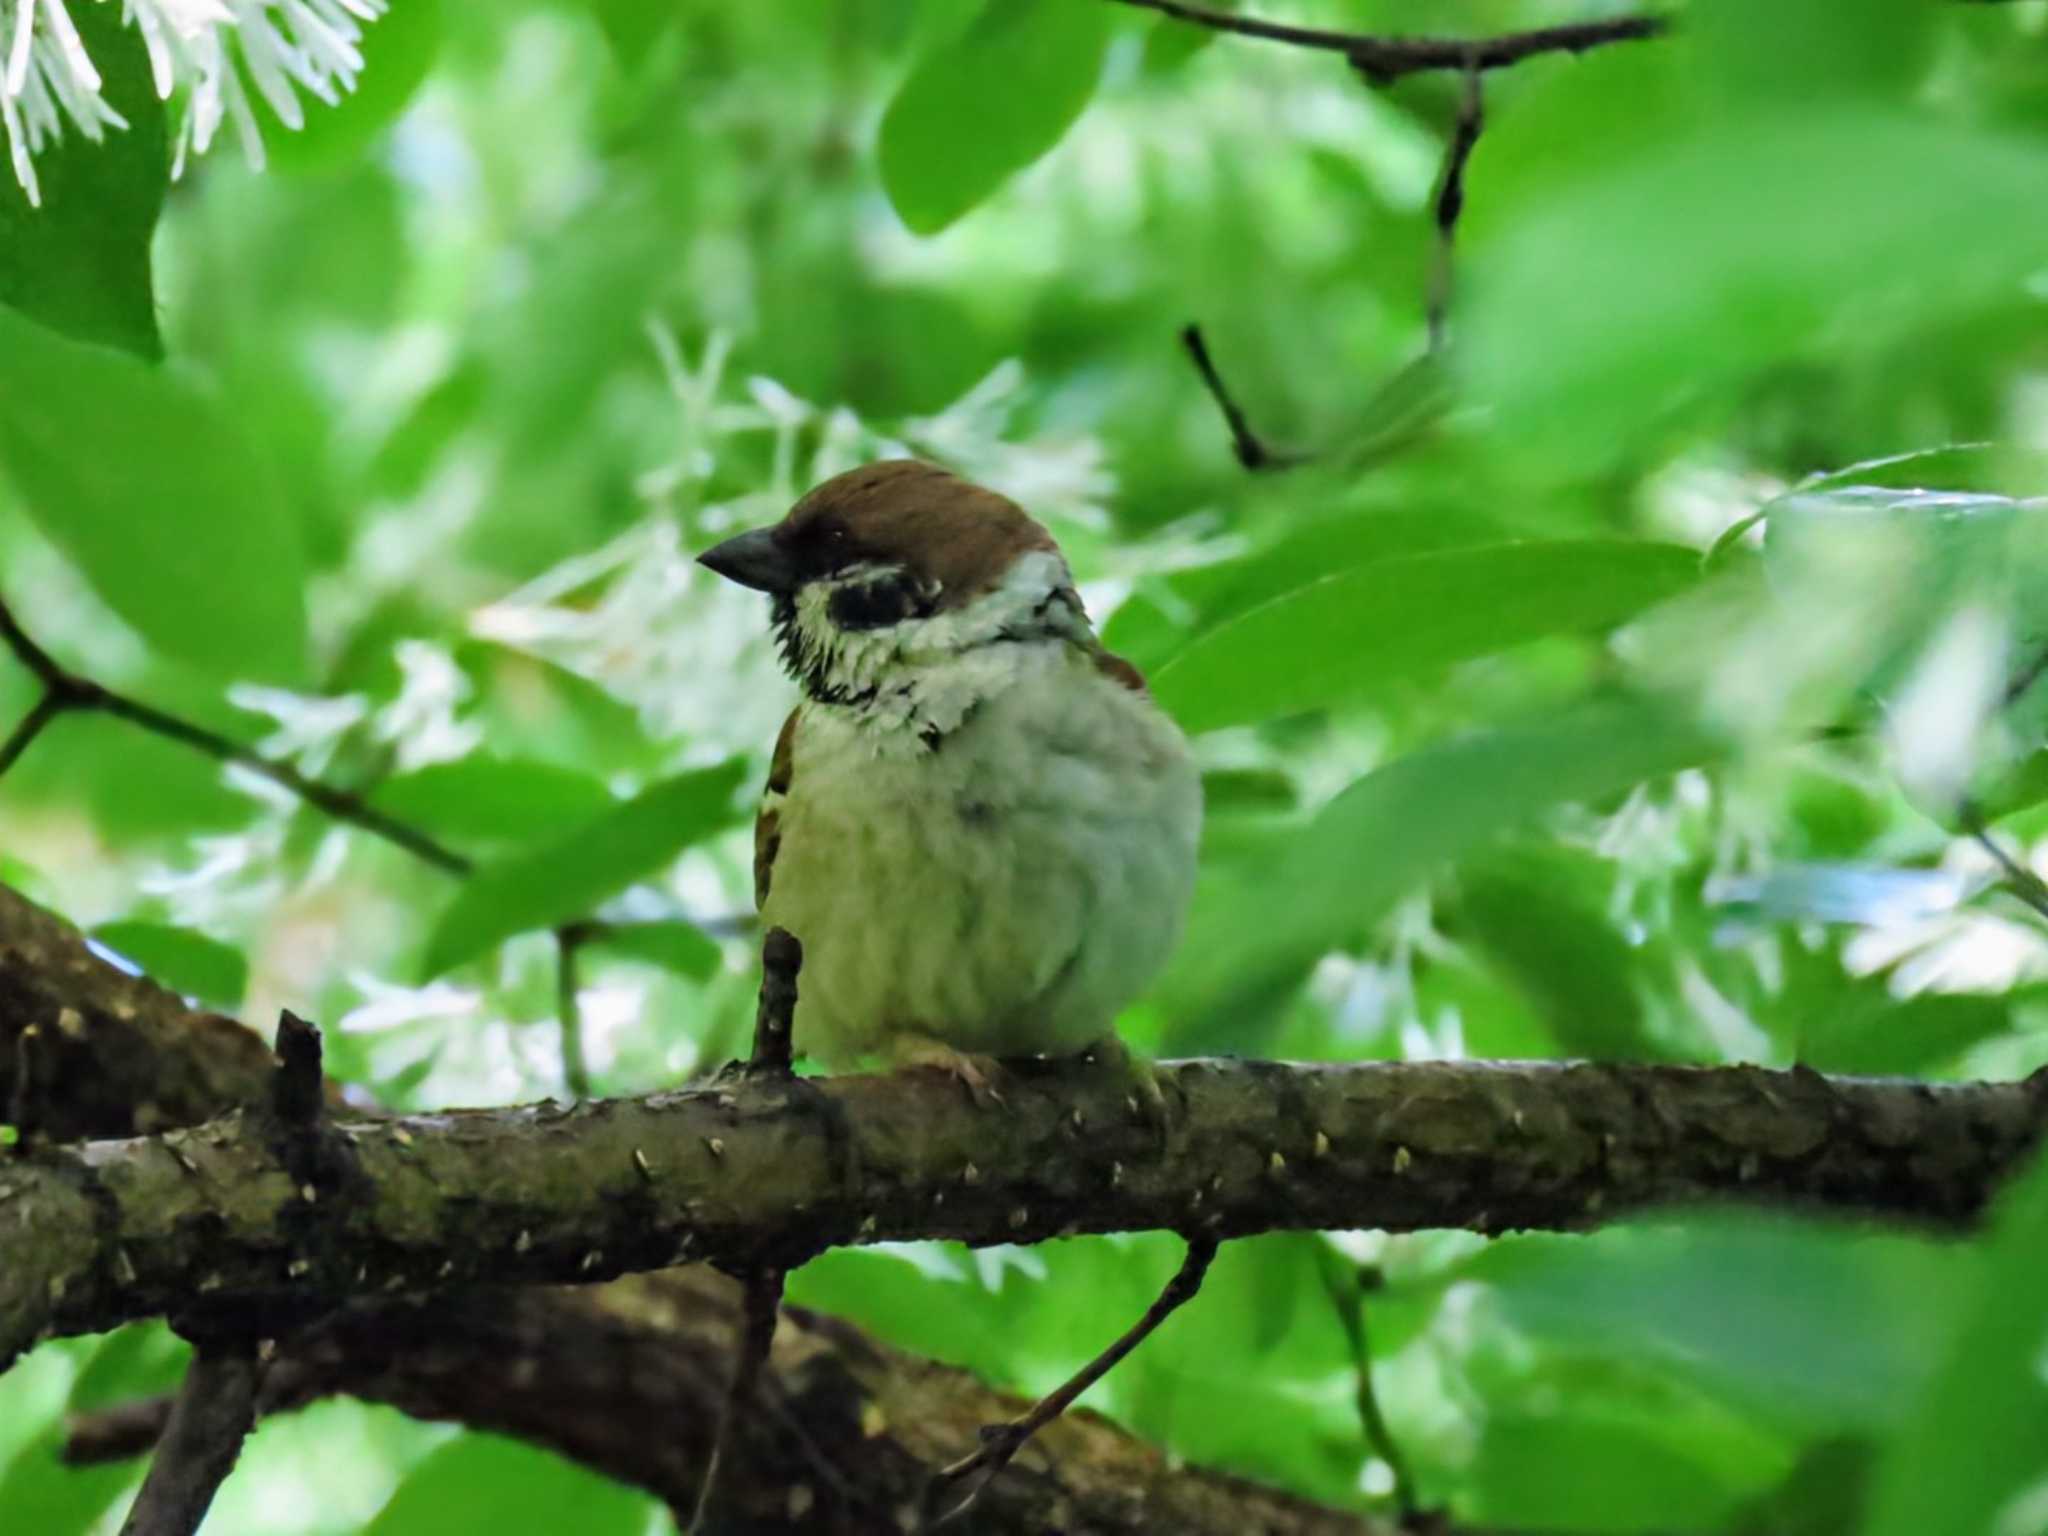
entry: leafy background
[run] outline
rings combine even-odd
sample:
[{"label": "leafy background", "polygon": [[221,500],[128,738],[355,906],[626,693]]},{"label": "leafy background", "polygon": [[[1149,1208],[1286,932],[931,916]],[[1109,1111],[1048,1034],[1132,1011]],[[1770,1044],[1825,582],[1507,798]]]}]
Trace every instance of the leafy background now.
[{"label": "leafy background", "polygon": [[[692,567],[691,553],[862,457],[911,448],[1010,491],[1056,529],[1106,630],[1195,736],[1210,790],[1203,879],[1188,945],[1124,1030],[1145,1049],[1305,1057],[1580,1056],[2005,1077],[2048,1063],[2042,927],[1966,827],[1973,804],[2016,859],[2047,834],[2039,651],[2048,342],[2048,8],[1698,0],[1678,35],[1491,73],[1458,242],[1449,354],[1423,359],[1435,176],[1461,82],[1430,74],[1371,91],[1333,57],[1211,35],[1108,0],[395,2],[366,35],[363,89],[295,134],[268,122],[265,174],[216,153],[167,187],[163,123],[110,3],[73,3],[131,132],[46,153],[43,209],[0,194],[0,588],[32,633],[89,675],[363,793],[458,851],[461,874],[334,823],[263,780],[96,713],[61,716],[0,789],[0,874],[195,1000],[265,1022],[286,1004],[327,1025],[330,1067],[396,1105],[503,1103],[565,1091],[553,926],[595,914],[632,925],[581,952],[581,1047],[595,1092],[661,1087],[731,1054],[750,1013],[745,823],[788,693],[755,602]],[[1175,1450],[1345,1505],[1387,1507],[1394,1471],[1361,1430],[1354,1328],[1362,1311],[1378,1397],[1422,1502],[1512,1529],[1926,1532],[2048,1530],[2042,1379],[2048,1183],[2036,1174],[1972,1247],[1745,1216],[1563,1238],[1284,1234],[1228,1245],[1202,1295],[1090,1399]],[[267,1533],[657,1529],[667,1516],[543,1453],[339,1401],[262,1425],[207,1529]],[[1171,1239],[1139,1236],[970,1252],[933,1244],[827,1254],[792,1278],[792,1296],[1025,1391],[1048,1388],[1137,1314],[1177,1259]],[[61,1416],[174,1381],[180,1345],[142,1327],[42,1348],[0,1383],[0,1510],[53,1534],[113,1529],[139,1471],[55,1466]],[[1247,475],[1175,336],[1194,320],[1262,433],[1309,461]],[[1475,35],[1583,15],[1533,0],[1451,0],[1427,24]],[[1416,25],[1393,0],[1301,0],[1271,13],[1365,31]],[[36,684],[0,665],[0,721],[28,712]]]}]

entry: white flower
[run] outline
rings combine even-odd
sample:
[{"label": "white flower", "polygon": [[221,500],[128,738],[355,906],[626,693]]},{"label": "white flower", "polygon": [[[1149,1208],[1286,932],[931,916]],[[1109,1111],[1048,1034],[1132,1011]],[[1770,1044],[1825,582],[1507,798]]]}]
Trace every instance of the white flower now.
[{"label": "white flower", "polygon": [[[188,155],[206,151],[224,120],[232,119],[246,156],[259,169],[264,163],[263,147],[249,93],[252,86],[282,123],[294,130],[304,125],[301,91],[331,105],[353,89],[364,65],[359,46],[363,26],[385,12],[387,0],[121,0],[124,23],[141,33],[158,97],[184,96],[174,141],[173,176],[181,174]],[[0,112],[16,177],[33,205],[41,203],[33,156],[61,136],[66,120],[93,142],[101,141],[105,129],[128,126],[100,94],[102,82],[66,6],[111,5],[116,0],[0,0],[0,46],[4,46],[4,70],[0,70]]]}]

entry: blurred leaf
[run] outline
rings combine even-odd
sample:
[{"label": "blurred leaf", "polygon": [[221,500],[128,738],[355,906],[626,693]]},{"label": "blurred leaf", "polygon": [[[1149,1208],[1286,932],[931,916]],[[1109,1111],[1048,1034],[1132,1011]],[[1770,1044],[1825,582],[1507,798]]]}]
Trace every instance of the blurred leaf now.
[{"label": "blurred leaf", "polygon": [[107,1336],[76,1376],[65,1408],[69,1415],[89,1414],[125,1402],[173,1391],[181,1381],[191,1356],[191,1346],[159,1321],[132,1323]]},{"label": "blurred leaf", "polygon": [[384,781],[368,797],[376,808],[454,839],[528,841],[594,817],[614,802],[604,784],[588,773],[535,759],[501,757],[477,752],[457,760],[434,764]]},{"label": "blurred leaf", "polygon": [[0,1508],[16,1518],[31,1519],[35,1536],[84,1536],[100,1528],[113,1503],[141,1474],[134,1463],[117,1462],[76,1468],[59,1460],[65,1436],[60,1422],[21,1448],[0,1476]]},{"label": "blurred leaf", "polygon": [[1601,540],[1505,545],[1384,560],[1313,584],[1261,605],[1201,636],[1159,670],[1153,681],[1155,695],[1190,733],[1270,719],[1337,702],[1373,687],[1554,634],[1593,631],[1616,624],[1690,585],[1698,573],[1697,553],[1676,546]]},{"label": "blurred leaf", "polygon": [[1688,30],[1695,34],[1707,79],[1735,105],[1770,107],[1792,100],[1817,103],[1830,96],[1897,94],[1917,81],[1927,63],[1935,13],[1919,0],[1865,0],[1850,8],[1831,0],[1714,0],[1700,7]]},{"label": "blurred leaf", "polygon": [[357,159],[402,114],[433,67],[443,39],[441,0],[395,0],[379,17],[364,24],[359,49],[364,63],[355,89],[331,105],[314,100],[301,100],[304,123],[297,131],[280,122],[267,109],[259,116],[266,152],[279,167],[292,171],[324,171]]},{"label": "blurred leaf", "polygon": [[1946,1337],[1946,1319],[1929,1301],[1974,1278],[1974,1256],[1964,1249],[1925,1240],[1748,1213],[1694,1215],[1668,1226],[1615,1226],[1585,1237],[1518,1236],[1496,1244],[1467,1263],[1463,1277],[1491,1282],[1508,1317],[1527,1333],[1561,1347],[1655,1364],[1733,1398],[1750,1412],[1796,1427],[1886,1426],[1896,1423],[1938,1358]]},{"label": "blurred leaf", "polygon": [[1189,612],[1189,627],[1183,632],[1159,603],[1138,594],[1117,609],[1103,632],[1106,646],[1148,668],[1167,661],[1184,641],[1275,597],[1307,587],[1324,578],[1382,560],[1500,542],[1502,526],[1451,506],[1417,509],[1373,508],[1290,522],[1285,533],[1273,543],[1234,559],[1174,573],[1162,583],[1174,612]]},{"label": "blurred leaf", "polygon": [[[2009,212],[2036,199],[2048,178],[2048,146],[2016,136],[1896,114],[1829,105],[1764,115],[1749,111],[1590,170],[1539,203],[1522,198],[1460,266],[1466,302],[1462,358],[1477,396],[1496,405],[1501,430],[1548,466],[1586,471],[1689,402],[1808,352],[1833,328],[1854,321],[1866,344],[1949,320],[2002,294],[2048,258],[2048,231]],[[1959,231],[1970,231],[1967,261],[1956,260]],[[1900,217],[1903,188],[1911,188],[1912,217]]]},{"label": "blurred leaf", "polygon": [[468,877],[433,929],[426,946],[421,980],[430,980],[517,933],[554,926],[590,915],[599,904],[631,884],[664,869],[682,850],[728,823],[732,795],[745,769],[738,760],[684,773],[655,785],[553,841],[480,869]]},{"label": "blurred leaf", "polygon": [[1673,1437],[1657,1433],[1657,1427],[1593,1405],[1578,1405],[1547,1415],[1511,1411],[1487,1413],[1484,1435],[1467,1480],[1474,1518],[1487,1524],[1535,1531],[1634,1532],[1667,1529],[1677,1515],[1684,1530],[1714,1530],[1738,1494]]},{"label": "blurred leaf", "polygon": [[1733,1536],[1837,1536],[1860,1528],[1875,1458],[1871,1442],[1858,1436],[1825,1439],[1810,1447],[1781,1485],[1747,1503],[1729,1524]]},{"label": "blurred leaf", "polygon": [[988,197],[1000,184],[1054,147],[1085,108],[1095,89],[1112,29],[1111,11],[1092,0],[990,0],[963,33],[919,60],[885,111],[878,136],[882,183],[903,222],[919,234],[934,235]]},{"label": "blurred leaf", "polygon": [[73,123],[32,157],[41,206],[33,206],[13,175],[0,172],[0,301],[77,340],[118,347],[153,360],[163,355],[152,282],[150,246],[169,178],[165,110],[154,89],[144,40],[113,5],[88,3],[68,13],[100,75],[103,99],[126,121],[126,128],[103,128],[100,142],[92,142]]},{"label": "blurred leaf", "polygon": [[238,949],[192,929],[150,921],[124,920],[99,925],[90,931],[94,941],[126,958],[159,984],[223,1011],[237,1007],[245,994],[248,975],[247,961]]},{"label": "blurred leaf", "polygon": [[1637,955],[1603,910],[1588,899],[1603,876],[1599,861],[1568,854],[1526,850],[1516,857],[1489,861],[1461,873],[1448,921],[1461,923],[1472,942],[1530,998],[1565,1055],[1600,1061],[1669,1060],[1673,1053],[1648,1034],[1644,1008],[1637,989]]},{"label": "blurred leaf", "polygon": [[439,1447],[413,1468],[362,1536],[499,1536],[517,1530],[577,1532],[579,1536],[640,1536],[649,1520],[649,1502],[645,1494],[548,1453],[509,1439],[469,1432]]},{"label": "blurred leaf", "polygon": [[[0,310],[0,457],[26,510],[77,565],[108,605],[163,653],[228,676],[293,681],[304,671],[306,642],[300,546],[262,462],[235,419],[206,391],[174,371],[159,370],[124,354],[68,340]],[[109,422],[120,423],[118,449],[108,441]]]},{"label": "blurred leaf", "polygon": [[1271,769],[1217,769],[1201,775],[1204,815],[1257,812],[1283,812],[1295,808],[1298,798],[1293,781],[1282,771]]},{"label": "blurred leaf", "polygon": [[698,928],[686,922],[647,921],[615,925],[601,929],[592,945],[616,955],[655,964],[692,980],[702,981],[717,971],[722,959],[718,945]]},{"label": "blurred leaf", "polygon": [[2048,1339],[2048,1292],[2039,1281],[2048,1259],[2048,1163],[2037,1156],[2032,1169],[1999,1197],[1984,1246],[1980,1284],[1941,1292],[1943,1314],[1961,1319],[1952,1344],[1925,1386],[1904,1403],[1876,1473],[1865,1536],[1923,1536],[1928,1533],[2038,1530],[2044,1446],[2048,1446],[2048,1394],[2041,1375],[2044,1341]]},{"label": "blurred leaf", "polygon": [[1199,900],[1164,992],[1191,1029],[1210,1014],[1228,1017],[1237,1002],[1330,949],[1357,941],[1398,899],[1436,870],[1553,805],[1610,793],[1716,756],[1720,748],[1706,731],[1650,700],[1610,699],[1586,704],[1539,722],[1506,726],[1416,752],[1354,782],[1258,869],[1257,878],[1238,881],[1205,907]]}]

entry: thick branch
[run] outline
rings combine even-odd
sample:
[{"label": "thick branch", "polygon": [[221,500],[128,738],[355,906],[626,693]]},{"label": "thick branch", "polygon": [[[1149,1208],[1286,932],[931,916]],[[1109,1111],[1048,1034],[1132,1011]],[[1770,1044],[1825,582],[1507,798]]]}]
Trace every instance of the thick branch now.
[{"label": "thick branch", "polygon": [[[341,1392],[535,1442],[688,1511],[698,1492],[743,1314],[738,1284],[695,1265],[600,1286],[469,1291],[430,1304],[402,1299],[354,1305],[284,1348],[265,1373],[258,1411],[275,1413]],[[901,1534],[898,1512],[914,1510],[932,1470],[975,1444],[979,1428],[1025,1411],[1025,1401],[992,1391],[969,1374],[895,1350],[836,1320],[786,1306],[760,1384],[761,1408],[735,1421],[718,1507],[732,1528],[769,1536],[840,1532]],[[1000,1478],[976,1505],[974,1530],[997,1536],[1140,1536],[1164,1530],[1187,1536],[1395,1536],[1390,1523],[1327,1509],[1220,1474],[1172,1465],[1166,1455],[1092,1414],[1074,1413],[1044,1428],[1018,1460],[1032,1475]],[[66,1459],[95,1462],[147,1451],[167,1404],[128,1407],[75,1424]]]},{"label": "thick branch", "polygon": [[1124,4],[1150,10],[1210,30],[1342,55],[1374,83],[1385,84],[1414,73],[1436,70],[1484,71],[1516,64],[1534,56],[1555,52],[1579,53],[1599,46],[1654,37],[1668,30],[1669,22],[1657,16],[1634,16],[1565,24],[1475,39],[1382,36],[1283,24],[1176,0],[1119,0]]},{"label": "thick branch", "polygon": [[921,1238],[1028,1243],[1075,1233],[1170,1229],[1237,1235],[1276,1229],[1581,1228],[1642,1207],[1724,1199],[1950,1223],[1966,1222],[2036,1139],[2048,1082],[1946,1085],[1825,1077],[1810,1071],[1527,1063],[1374,1063],[1345,1067],[1195,1060],[1157,1066],[1174,1122],[1163,1142],[1127,1105],[1120,1076],[1073,1065],[1015,1064],[1002,1106],[976,1106],[936,1073],[748,1083],[567,1107],[553,1104],[375,1120],[334,1117],[328,1136],[343,1166],[321,1192],[293,1176],[260,1118],[238,1114],[164,1136],[45,1148],[0,1175],[0,1360],[43,1332],[93,1332],[215,1294],[298,1303],[477,1283],[593,1280],[705,1258],[733,1268],[794,1265],[826,1246]]}]

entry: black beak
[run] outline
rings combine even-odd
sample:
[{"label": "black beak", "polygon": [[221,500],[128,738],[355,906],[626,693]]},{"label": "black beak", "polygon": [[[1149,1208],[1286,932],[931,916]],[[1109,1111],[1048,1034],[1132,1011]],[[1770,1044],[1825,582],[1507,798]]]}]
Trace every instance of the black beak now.
[{"label": "black beak", "polygon": [[701,554],[697,561],[717,574],[740,585],[775,594],[791,593],[798,584],[796,564],[775,540],[771,528],[759,528],[731,537]]}]

